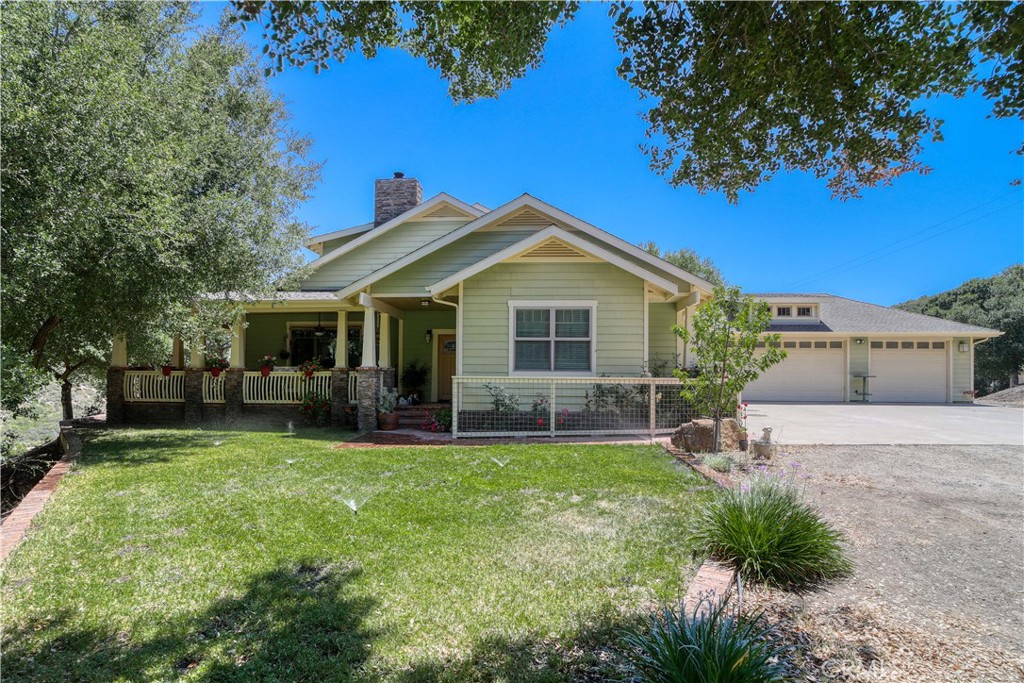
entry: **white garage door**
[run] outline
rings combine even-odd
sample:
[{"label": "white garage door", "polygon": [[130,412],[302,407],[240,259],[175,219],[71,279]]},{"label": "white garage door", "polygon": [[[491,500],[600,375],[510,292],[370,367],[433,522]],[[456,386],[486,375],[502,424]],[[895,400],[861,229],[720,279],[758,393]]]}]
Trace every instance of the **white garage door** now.
[{"label": "white garage door", "polygon": [[742,395],[745,401],[785,401],[836,402],[843,401],[846,371],[846,352],[842,341],[811,340],[807,341],[786,341],[782,343],[788,355],[786,359],[771,368],[755,381],[744,388]]},{"label": "white garage door", "polygon": [[872,341],[870,351],[870,374],[875,376],[870,379],[869,393],[871,402],[919,402],[924,403],[947,402],[947,373],[948,365],[946,341],[902,341]]}]

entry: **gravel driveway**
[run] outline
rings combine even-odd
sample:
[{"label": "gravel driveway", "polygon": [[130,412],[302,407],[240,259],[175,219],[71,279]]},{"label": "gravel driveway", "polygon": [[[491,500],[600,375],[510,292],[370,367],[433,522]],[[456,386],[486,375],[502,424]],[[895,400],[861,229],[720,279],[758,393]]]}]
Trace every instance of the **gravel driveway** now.
[{"label": "gravel driveway", "polygon": [[931,618],[958,625],[962,636],[1018,654],[1024,653],[1024,448],[1012,446],[932,446],[791,446],[777,458],[776,467],[803,473],[808,499],[848,536],[857,566],[855,576],[812,600],[828,605],[853,604],[865,600],[881,604],[919,625]]}]

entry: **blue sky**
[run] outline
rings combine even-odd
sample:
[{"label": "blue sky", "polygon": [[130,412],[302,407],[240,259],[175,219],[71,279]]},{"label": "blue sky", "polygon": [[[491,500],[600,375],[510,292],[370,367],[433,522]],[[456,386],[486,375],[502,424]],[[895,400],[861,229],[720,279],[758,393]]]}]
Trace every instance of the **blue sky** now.
[{"label": "blue sky", "polygon": [[[949,289],[970,278],[988,276],[1024,259],[1024,190],[1008,183],[1024,174],[1022,158],[1012,154],[1023,134],[1021,121],[988,119],[989,104],[979,96],[929,102],[930,111],[944,120],[944,142],[928,145],[922,160],[934,169],[928,176],[904,176],[891,187],[864,191],[863,200],[833,201],[823,182],[803,173],[780,176],[731,206],[722,195],[700,195],[688,187],[674,189],[650,170],[639,148],[646,126],[638,115],[645,103],[614,72],[619,59],[604,6],[585,6],[568,27],[552,32],[541,68],[530,72],[499,98],[468,105],[453,105],[437,72],[400,51],[385,51],[369,62],[356,55],[318,75],[310,68],[288,70],[269,79],[270,87],[287,101],[295,129],[313,139],[312,158],[325,162],[322,183],[299,214],[317,232],[328,232],[372,220],[372,181],[400,171],[421,181],[425,198],[443,191],[494,208],[526,191],[631,242],[653,240],[667,250],[686,246],[714,260],[729,281],[749,291],[814,291],[888,304]],[[203,23],[214,23],[223,5],[202,4]],[[253,25],[246,36],[259,47],[260,31]]]}]

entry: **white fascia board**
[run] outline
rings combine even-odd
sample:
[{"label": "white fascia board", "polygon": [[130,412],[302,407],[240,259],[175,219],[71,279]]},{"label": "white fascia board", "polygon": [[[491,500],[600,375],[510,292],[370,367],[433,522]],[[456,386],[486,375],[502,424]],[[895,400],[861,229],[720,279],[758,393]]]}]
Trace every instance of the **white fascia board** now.
[{"label": "white fascia board", "polygon": [[437,296],[460,282],[497,264],[521,254],[550,239],[555,238],[579,250],[637,276],[657,286],[670,294],[675,294],[679,291],[676,283],[650,272],[619,256],[575,236],[561,228],[553,225],[488,257],[457,273],[431,286],[430,291],[432,295]]},{"label": "white fascia board", "polygon": [[427,212],[442,203],[448,203],[469,214],[478,217],[482,214],[480,210],[445,193],[441,193],[435,196],[334,250],[328,254],[322,256],[311,263],[309,267],[316,268],[333,260],[374,239],[423,213]]},{"label": "white fascia board", "polygon": [[313,236],[305,242],[305,246],[310,247],[316,244],[357,234],[369,231],[373,228],[373,223],[369,222],[364,224],[328,233]]}]

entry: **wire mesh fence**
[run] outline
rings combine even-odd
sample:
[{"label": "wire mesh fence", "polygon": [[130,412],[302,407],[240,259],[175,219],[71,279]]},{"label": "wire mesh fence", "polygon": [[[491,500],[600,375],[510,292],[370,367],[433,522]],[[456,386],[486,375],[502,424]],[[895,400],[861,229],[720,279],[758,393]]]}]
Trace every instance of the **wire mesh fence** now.
[{"label": "wire mesh fence", "polygon": [[454,438],[476,436],[552,436],[638,434],[652,436],[669,433],[694,417],[694,410],[680,395],[682,381],[675,378],[633,377],[471,377],[453,377],[453,434]]}]

